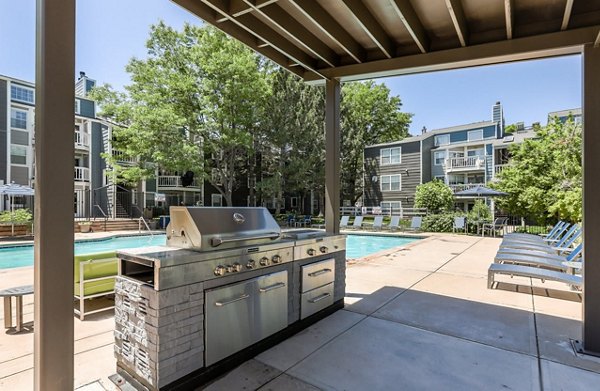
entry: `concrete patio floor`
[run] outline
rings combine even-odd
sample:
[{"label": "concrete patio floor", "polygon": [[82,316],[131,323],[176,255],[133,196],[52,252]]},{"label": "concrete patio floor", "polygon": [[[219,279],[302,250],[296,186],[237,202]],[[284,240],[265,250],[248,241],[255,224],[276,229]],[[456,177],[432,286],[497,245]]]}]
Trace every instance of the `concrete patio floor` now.
[{"label": "concrete patio floor", "polygon": [[[346,307],[242,365],[206,387],[210,390],[388,390],[392,389],[423,390],[479,390],[486,389],[541,390],[600,390],[600,359],[575,355],[569,340],[581,338],[581,296],[562,285],[515,277],[502,279],[498,289],[487,290],[487,270],[499,245],[499,239],[457,235],[433,235],[404,248],[384,252],[350,263],[347,271]],[[98,314],[83,322],[75,320],[76,386],[86,390],[114,389],[107,378],[116,368],[112,352],[113,318],[108,314]],[[0,334],[0,390],[26,390],[32,388],[33,338],[32,332],[13,335],[8,332]],[[31,268],[0,271],[0,289],[32,282]],[[31,321],[33,307],[30,298],[26,301],[25,321]]]}]

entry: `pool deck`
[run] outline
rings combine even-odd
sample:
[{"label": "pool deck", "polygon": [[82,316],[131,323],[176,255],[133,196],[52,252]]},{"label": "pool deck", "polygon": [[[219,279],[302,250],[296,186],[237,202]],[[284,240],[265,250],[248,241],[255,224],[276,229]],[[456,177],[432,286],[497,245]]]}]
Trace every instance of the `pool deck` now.
[{"label": "pool deck", "polygon": [[[147,231],[138,232],[137,230],[123,230],[121,231],[93,232],[85,233],[74,233],[75,241],[88,241],[108,239],[116,237],[129,236],[144,236],[152,234],[165,235],[165,230]],[[29,239],[25,240],[23,239],[17,239],[13,240],[3,239],[0,243],[0,248],[25,245],[33,245],[34,241]]]},{"label": "pool deck", "polygon": [[[569,341],[581,337],[581,295],[568,289],[565,285],[524,278],[502,279],[498,289],[487,290],[487,271],[501,239],[432,233],[428,238],[410,244],[404,248],[385,251],[348,263],[345,308],[245,363],[208,386],[208,390],[352,390],[427,389],[466,390],[499,389],[528,390],[596,390],[600,381],[600,359],[574,354]],[[112,342],[113,317],[109,313],[92,315],[83,322],[75,319],[75,385],[83,390],[115,390],[106,377],[115,371]],[[33,387],[33,335],[31,331],[15,334],[10,332],[0,333],[0,390],[27,390]],[[32,267],[0,271],[0,289],[33,282]],[[25,298],[25,322],[32,321],[32,298]]]}]

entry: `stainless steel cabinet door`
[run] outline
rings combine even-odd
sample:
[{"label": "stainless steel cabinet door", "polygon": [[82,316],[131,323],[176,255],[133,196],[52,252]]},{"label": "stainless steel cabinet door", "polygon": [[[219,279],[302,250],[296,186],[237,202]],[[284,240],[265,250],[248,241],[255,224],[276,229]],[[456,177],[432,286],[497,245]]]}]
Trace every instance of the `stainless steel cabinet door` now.
[{"label": "stainless steel cabinet door", "polygon": [[287,271],[282,271],[232,285],[207,291],[205,295],[206,310],[205,315],[205,360],[207,366],[212,364],[286,327],[287,323],[287,279]]}]

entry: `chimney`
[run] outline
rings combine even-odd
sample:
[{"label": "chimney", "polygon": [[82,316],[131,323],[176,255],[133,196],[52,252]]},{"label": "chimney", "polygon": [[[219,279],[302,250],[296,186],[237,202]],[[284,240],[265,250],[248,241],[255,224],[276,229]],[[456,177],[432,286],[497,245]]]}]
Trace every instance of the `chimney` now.
[{"label": "chimney", "polygon": [[79,73],[80,79],[86,77],[86,73],[84,71],[80,71]]},{"label": "chimney", "polygon": [[427,129],[424,125],[421,131],[423,135],[424,134],[427,132]]}]

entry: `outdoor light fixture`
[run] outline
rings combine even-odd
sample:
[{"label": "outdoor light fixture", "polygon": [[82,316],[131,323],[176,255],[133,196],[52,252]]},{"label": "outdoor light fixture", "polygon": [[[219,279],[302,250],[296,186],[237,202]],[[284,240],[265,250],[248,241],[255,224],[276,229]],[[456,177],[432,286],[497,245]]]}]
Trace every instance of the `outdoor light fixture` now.
[{"label": "outdoor light fixture", "polygon": [[377,182],[378,181],[378,177],[377,176],[373,176],[372,179],[373,182]]}]

